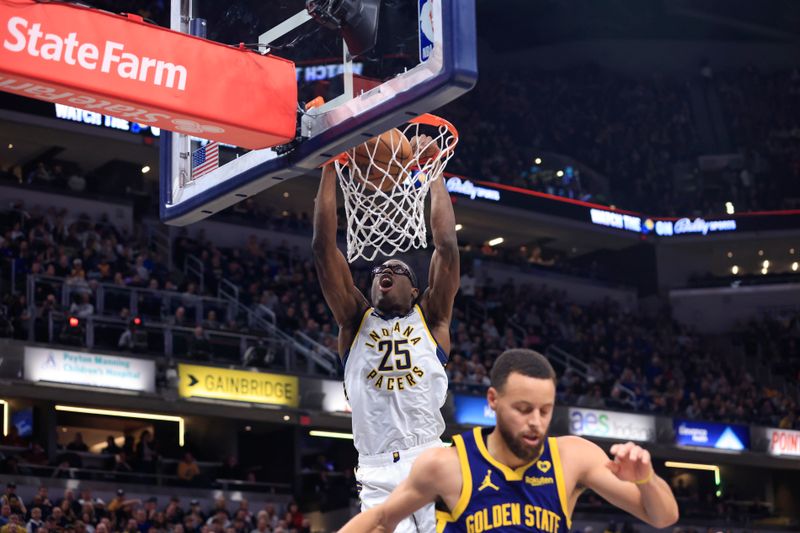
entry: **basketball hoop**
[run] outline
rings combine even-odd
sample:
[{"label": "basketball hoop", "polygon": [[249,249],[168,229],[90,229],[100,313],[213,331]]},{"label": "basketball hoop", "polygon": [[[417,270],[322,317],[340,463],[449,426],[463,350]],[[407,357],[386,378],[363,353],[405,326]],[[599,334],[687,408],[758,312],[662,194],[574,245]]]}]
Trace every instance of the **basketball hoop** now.
[{"label": "basketball hoop", "polygon": [[[373,143],[373,148],[354,147],[344,153],[333,163],[344,195],[347,226],[347,260],[352,263],[360,257],[371,262],[377,255],[390,256],[427,245],[427,231],[424,213],[424,202],[432,183],[441,177],[458,141],[458,132],[451,123],[435,115],[423,114],[398,128],[414,148],[410,159],[402,159],[400,146],[393,146],[390,161],[376,161],[378,143]],[[421,135],[430,136],[432,142],[414,146],[414,141]],[[360,150],[361,163],[356,166],[356,150]],[[363,162],[366,153],[368,162]]]}]

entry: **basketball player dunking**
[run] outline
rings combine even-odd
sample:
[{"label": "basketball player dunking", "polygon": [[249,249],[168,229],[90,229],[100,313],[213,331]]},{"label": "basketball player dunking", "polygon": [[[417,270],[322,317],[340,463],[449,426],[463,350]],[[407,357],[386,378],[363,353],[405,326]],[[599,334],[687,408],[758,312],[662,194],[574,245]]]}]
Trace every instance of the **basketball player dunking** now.
[{"label": "basketball player dunking", "polygon": [[[370,301],[355,287],[348,264],[336,244],[336,172],[329,164],[323,170],[315,205],[313,248],[316,269],[324,296],[339,326],[339,353],[343,363],[345,388],[351,406],[354,443],[360,457],[356,477],[361,485],[362,511],[380,504],[408,474],[415,458],[426,449],[441,446],[440,438],[445,426],[440,410],[445,401],[448,385],[444,368],[450,348],[449,327],[460,275],[453,206],[442,178],[431,183],[431,231],[435,248],[430,262],[429,287],[421,293],[415,274],[407,264],[393,258],[373,267]],[[395,531],[430,533],[435,530],[435,512],[431,504],[399,521]]]},{"label": "basketball player dunking", "polygon": [[547,434],[554,406],[556,373],[545,357],[531,350],[515,349],[499,356],[492,369],[487,401],[496,414],[496,427],[473,430],[454,437],[454,447],[426,451],[419,456],[409,475],[384,503],[354,517],[339,533],[391,532],[399,521],[422,506],[438,500],[442,508],[437,511],[437,533],[478,533],[489,530],[564,533],[570,531],[572,510],[582,492],[591,489],[612,504],[657,528],[667,527],[678,521],[678,506],[668,484],[654,473],[649,453],[632,442],[611,446],[612,461],[596,444],[580,437],[571,436],[548,438]]}]

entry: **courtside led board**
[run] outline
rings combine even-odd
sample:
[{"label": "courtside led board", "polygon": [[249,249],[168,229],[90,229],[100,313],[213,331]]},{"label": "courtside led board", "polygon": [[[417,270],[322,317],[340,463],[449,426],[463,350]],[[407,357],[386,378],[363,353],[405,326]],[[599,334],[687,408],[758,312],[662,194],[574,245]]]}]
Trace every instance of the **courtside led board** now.
[{"label": "courtside led board", "polygon": [[[298,86],[298,136],[296,142],[274,148],[249,151],[230,146],[219,147],[219,167],[210,171],[197,151],[205,141],[180,133],[161,133],[161,219],[168,224],[183,225],[205,218],[287,179],[312,172],[332,157],[412,118],[437,108],[457,98],[472,88],[477,80],[477,62],[474,0],[414,0],[381,3],[376,47],[358,57],[351,57],[344,42],[335,31],[322,28],[305,13],[305,0],[280,0],[276,2],[244,0],[251,10],[238,19],[221,3],[211,3],[201,15],[208,20],[208,39],[231,44],[237,42],[256,43],[260,53],[274,54],[295,63]],[[192,3],[172,0],[172,29],[188,32],[193,14],[185,6]],[[323,106],[302,112],[303,104],[320,95],[327,101]],[[193,165],[205,164],[202,177],[192,176]],[[220,105],[247,105],[223,101]]]}]

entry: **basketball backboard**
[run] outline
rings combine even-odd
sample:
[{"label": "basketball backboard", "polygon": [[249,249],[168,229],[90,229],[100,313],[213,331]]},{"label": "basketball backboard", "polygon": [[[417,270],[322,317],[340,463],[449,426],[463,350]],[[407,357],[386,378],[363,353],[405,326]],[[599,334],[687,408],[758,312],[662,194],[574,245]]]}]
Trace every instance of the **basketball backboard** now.
[{"label": "basketball backboard", "polygon": [[[220,167],[192,180],[192,153],[201,146],[201,140],[178,133],[161,133],[161,218],[167,224],[184,225],[205,218],[280,182],[312,171],[334,156],[412,118],[440,107],[470,90],[477,80],[477,61],[474,0],[381,0],[376,48],[353,58],[337,32],[322,27],[305,13],[305,0],[281,0],[274,2],[259,0],[238,0],[227,2],[172,0],[172,28],[188,33],[194,19],[207,19],[207,38],[233,45],[243,42],[252,45],[262,53],[272,53],[295,62],[298,82],[298,141],[289,146],[249,151],[235,147],[220,147]],[[324,106],[303,113],[303,104],[318,96],[325,97]],[[246,106],[248,102],[220,102],[221,106]]]}]

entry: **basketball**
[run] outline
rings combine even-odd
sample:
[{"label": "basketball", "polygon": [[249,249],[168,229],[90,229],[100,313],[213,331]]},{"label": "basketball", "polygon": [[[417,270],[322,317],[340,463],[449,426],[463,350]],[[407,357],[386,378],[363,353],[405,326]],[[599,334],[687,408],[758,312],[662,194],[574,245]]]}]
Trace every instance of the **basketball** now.
[{"label": "basketball", "polygon": [[373,190],[379,188],[385,192],[390,190],[403,180],[401,173],[403,169],[407,169],[413,158],[414,153],[410,141],[399,129],[394,128],[356,147],[353,152],[352,163],[361,171],[353,174],[357,178],[366,179]]}]

